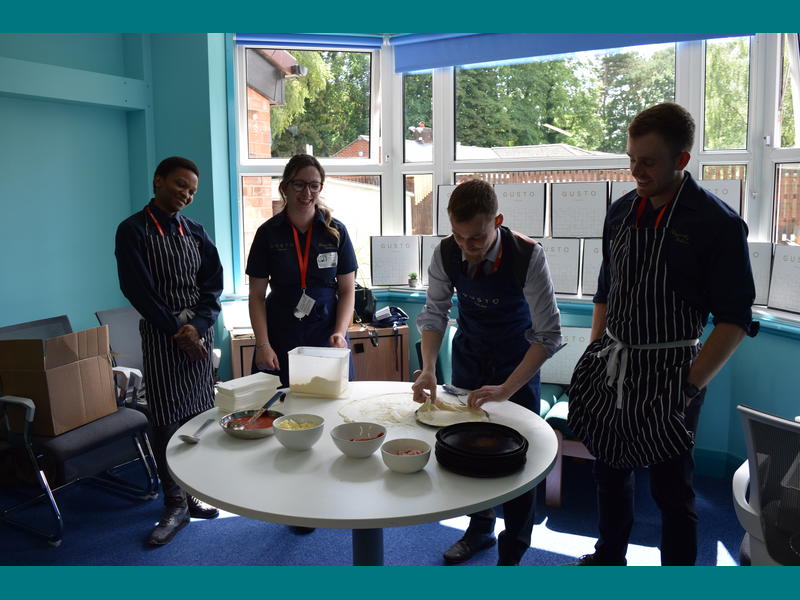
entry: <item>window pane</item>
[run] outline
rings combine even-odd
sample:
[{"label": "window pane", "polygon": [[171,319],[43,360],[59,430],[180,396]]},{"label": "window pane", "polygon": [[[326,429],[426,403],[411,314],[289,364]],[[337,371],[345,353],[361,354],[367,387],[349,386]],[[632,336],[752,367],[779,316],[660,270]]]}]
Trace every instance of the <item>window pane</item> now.
[{"label": "window pane", "polygon": [[625,152],[627,125],[637,113],[653,104],[674,99],[675,77],[675,44],[664,44],[605,51],[576,53],[564,56],[546,58],[522,64],[467,69],[461,68],[456,70],[456,159],[576,158],[607,153],[621,154]]},{"label": "window pane", "polygon": [[621,181],[634,181],[629,169],[575,169],[571,170],[516,171],[471,173],[456,173],[456,185],[470,179],[480,179],[492,184],[508,184],[548,182]]},{"label": "window pane", "polygon": [[247,75],[248,156],[252,158],[289,157],[297,153],[308,153],[320,157],[369,157],[371,53],[361,52],[323,51],[306,51],[259,48],[249,48],[245,51]]},{"label": "window pane", "polygon": [[406,221],[405,226],[406,235],[431,235],[433,231],[433,174],[418,174],[404,176],[405,217]]},{"label": "window pane", "polygon": [[328,176],[325,180],[325,184],[321,198],[326,205],[331,209],[333,216],[344,224],[351,238],[358,262],[357,281],[366,286],[371,285],[370,236],[381,234],[380,204],[381,198],[381,176],[342,176],[332,177]]},{"label": "window pane", "polygon": [[800,202],[798,198],[800,191],[800,163],[777,165],[776,206],[776,242],[780,244],[787,244],[796,245],[800,244]]},{"label": "window pane", "polygon": [[[331,210],[334,217],[344,223],[352,240],[359,264],[358,281],[370,285],[370,235],[380,235],[380,176],[351,176],[333,177],[327,176],[320,198]],[[278,189],[281,178],[264,176],[243,176],[242,181],[242,197],[243,265],[245,264],[255,232],[261,224],[284,208]]]},{"label": "window pane", "polygon": [[782,35],[783,39],[782,50],[782,71],[779,106],[779,120],[781,127],[781,135],[780,146],[787,148],[800,146],[798,135],[800,131],[800,52],[798,48],[798,40],[800,36],[796,33]]},{"label": "window pane", "polygon": [[703,180],[737,180],[746,181],[747,169],[747,165],[741,164],[728,164],[724,165],[703,165]]},{"label": "window pane", "polygon": [[706,41],[705,114],[705,141],[704,146],[705,150],[742,149],[747,148],[747,140],[749,72],[749,59],[750,37],[728,38]]},{"label": "window pane", "polygon": [[[470,179],[480,179],[491,184],[511,184],[548,182],[553,183],[608,181],[634,181],[628,169],[575,169],[571,170],[512,171],[496,172],[456,173],[455,178],[456,185]],[[553,237],[548,217],[545,227],[545,237]]]},{"label": "window pane", "polygon": [[282,210],[283,206],[278,188],[281,178],[265,176],[242,176],[241,181],[242,208],[241,213],[243,241],[243,251],[242,270],[244,268],[256,230],[264,222]]},{"label": "window pane", "polygon": [[403,75],[404,103],[404,162],[429,162],[433,160],[432,145],[432,129],[433,125],[432,112],[432,73]]}]

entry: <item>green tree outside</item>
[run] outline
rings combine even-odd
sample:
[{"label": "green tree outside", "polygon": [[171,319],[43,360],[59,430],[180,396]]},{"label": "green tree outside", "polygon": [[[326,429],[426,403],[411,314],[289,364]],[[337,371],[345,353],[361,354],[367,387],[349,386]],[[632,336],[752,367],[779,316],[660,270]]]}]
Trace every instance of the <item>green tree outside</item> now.
[{"label": "green tree outside", "polygon": [[[455,79],[456,105],[456,140],[462,144],[487,148],[565,143],[579,148],[614,153],[625,153],[627,123],[641,110],[656,103],[675,99],[675,45],[648,52],[632,50],[596,55],[584,55],[512,65],[457,70]],[[370,54],[361,52],[291,51],[297,61],[308,69],[307,75],[287,81],[284,105],[272,108],[273,155],[281,157],[304,151],[309,143],[317,156],[332,156],[370,130]],[[749,76],[749,38],[718,39],[707,44],[706,73],[705,137],[707,149],[745,148],[746,144]],[[421,122],[432,127],[432,74],[424,73],[404,76],[404,137],[410,137],[409,128]],[[782,121],[791,122],[791,103],[784,102]]]},{"label": "green tree outside", "polygon": [[710,40],[706,44],[705,127],[705,150],[742,149],[747,148],[748,99],[749,77],[749,38],[732,38],[734,39]]}]

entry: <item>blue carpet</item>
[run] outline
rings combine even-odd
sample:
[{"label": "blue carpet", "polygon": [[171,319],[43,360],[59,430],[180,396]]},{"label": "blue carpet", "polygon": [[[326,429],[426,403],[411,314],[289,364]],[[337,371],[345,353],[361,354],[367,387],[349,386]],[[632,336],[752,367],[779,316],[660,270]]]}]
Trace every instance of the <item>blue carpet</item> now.
[{"label": "blue carpet", "polygon": [[[57,495],[65,522],[65,534],[61,547],[50,547],[43,540],[0,523],[0,565],[129,565],[351,565],[351,531],[318,529],[308,535],[297,535],[285,526],[226,515],[210,521],[194,520],[178,534],[171,544],[158,548],[149,547],[145,540],[161,513],[161,500],[140,501],[123,498],[84,482],[65,489]],[[565,462],[564,504],[560,509],[547,509],[540,494],[532,545],[523,560],[523,565],[560,565],[592,550],[596,534],[594,491],[590,462],[571,459]],[[732,503],[730,480],[696,477],[700,523],[699,565],[734,564],[743,532],[736,518]],[[442,565],[441,553],[460,536],[466,524],[466,519],[454,519],[445,522],[385,529],[385,565]],[[637,472],[637,518],[632,534],[628,559],[631,564],[658,565],[659,514],[649,495],[646,472]],[[465,564],[472,566],[495,565],[497,558],[496,547],[481,553]],[[7,506],[16,491],[0,491],[0,505]],[[42,521],[44,514],[30,509],[26,518]]]}]

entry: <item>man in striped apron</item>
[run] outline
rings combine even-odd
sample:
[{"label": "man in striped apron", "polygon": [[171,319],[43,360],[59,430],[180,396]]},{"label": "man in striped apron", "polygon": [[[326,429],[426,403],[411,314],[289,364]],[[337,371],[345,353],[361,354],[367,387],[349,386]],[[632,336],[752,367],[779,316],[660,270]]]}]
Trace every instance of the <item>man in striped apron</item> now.
[{"label": "man in striped apron", "polygon": [[115,251],[121,290],[143,318],[140,324],[149,417],[153,433],[153,448],[164,495],[165,508],[159,523],[148,538],[151,545],[167,544],[191,518],[214,518],[219,512],[184,492],[172,478],[167,468],[165,453],[168,440],[184,422],[213,406],[213,374],[211,353],[213,348],[213,325],[220,311],[219,298],[223,287],[222,268],[216,248],[201,225],[178,213],[192,202],[198,186],[199,170],[191,160],[172,156],[159,163],[154,176],[154,197],[144,209],[122,222],[117,230]]},{"label": "man in striped apron", "polygon": [[[719,199],[698,186],[684,169],[689,161],[695,126],[691,114],[675,103],[664,103],[643,111],[629,125],[627,151],[636,189],[610,205],[604,228],[603,263],[594,302],[591,343],[577,365],[569,390],[570,406],[569,425],[594,456],[600,533],[594,552],[574,563],[580,565],[623,565],[634,517],[633,468],[649,466],[652,495],[662,514],[661,559],[662,565],[693,565],[696,558],[697,519],[692,482],[694,436],[706,386],[727,361],[746,334],[755,335],[758,326],[751,322],[751,307],[755,294],[747,245],[747,227],[739,216]],[[703,346],[698,342],[711,312],[714,316],[714,328]]]},{"label": "man in striped apron", "polygon": [[[416,321],[422,340],[422,369],[412,387],[415,401],[423,402],[428,394],[435,400],[437,384],[435,370],[438,353],[447,325],[453,290],[457,291],[459,303],[458,330],[453,340],[452,357],[452,381],[455,386],[472,390],[467,399],[469,406],[479,407],[488,402],[514,402],[538,414],[540,397],[539,369],[543,363],[561,347],[560,317],[544,252],[540,244],[503,226],[495,193],[491,185],[481,180],[471,180],[458,185],[450,197],[448,209],[453,235],[444,239],[434,251],[429,271],[426,305]],[[489,509],[472,514],[467,532],[442,555],[448,564],[464,562],[483,549],[498,543],[498,565],[517,565],[530,545],[535,503],[535,488],[503,504],[505,530],[495,540],[495,510]]]}]

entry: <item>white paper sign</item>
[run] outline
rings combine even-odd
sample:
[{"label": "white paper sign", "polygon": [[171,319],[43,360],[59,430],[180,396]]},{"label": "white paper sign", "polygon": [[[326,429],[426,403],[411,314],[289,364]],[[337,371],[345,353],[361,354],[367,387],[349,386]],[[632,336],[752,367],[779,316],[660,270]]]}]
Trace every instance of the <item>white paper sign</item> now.
[{"label": "white paper sign", "polygon": [[800,312],[800,246],[776,245],[774,257],[770,284],[768,306],[772,308],[796,312]]},{"label": "white paper sign", "polygon": [[570,383],[576,365],[589,343],[591,328],[562,327],[562,340],[566,345],[542,365],[540,373],[541,382],[565,385]]},{"label": "white paper sign", "polygon": [[421,236],[421,254],[422,260],[421,269],[422,285],[428,285],[428,271],[434,250],[444,237],[438,236]]},{"label": "white paper sign", "polygon": [[552,237],[557,238],[595,238],[602,237],[602,231],[607,207],[606,182],[582,182],[578,183],[552,183]]},{"label": "white paper sign", "polygon": [[498,198],[499,212],[503,214],[504,218],[503,224],[512,230],[530,236],[540,238],[544,236],[545,211],[545,183],[516,184],[498,184],[493,187]]},{"label": "white paper sign", "polygon": [[593,296],[597,290],[598,277],[602,261],[602,239],[591,238],[583,240],[583,246],[581,280],[581,294],[585,296],[589,295]]},{"label": "white paper sign", "polygon": [[766,242],[748,242],[749,249],[750,261],[755,285],[756,295],[754,303],[758,305],[766,305],[768,300],[769,294],[770,273],[772,262],[773,244]]},{"label": "white paper sign", "polygon": [[742,215],[742,182],[739,180],[701,180],[698,184],[722,200],[732,208],[738,214]]},{"label": "white paper sign", "polygon": [[408,285],[408,273],[420,271],[420,251],[419,236],[371,236],[371,272],[373,285]]},{"label": "white paper sign", "polygon": [[455,185],[439,185],[437,188],[437,234],[445,236],[452,233],[447,208],[450,196],[455,188]]},{"label": "white paper sign", "polygon": [[548,238],[541,241],[545,252],[555,292],[565,294],[578,294],[578,289],[580,253],[581,239],[558,239]]},{"label": "white paper sign", "polygon": [[611,184],[611,192],[610,201],[612,202],[620,198],[629,192],[636,188],[636,181],[612,181]]}]

